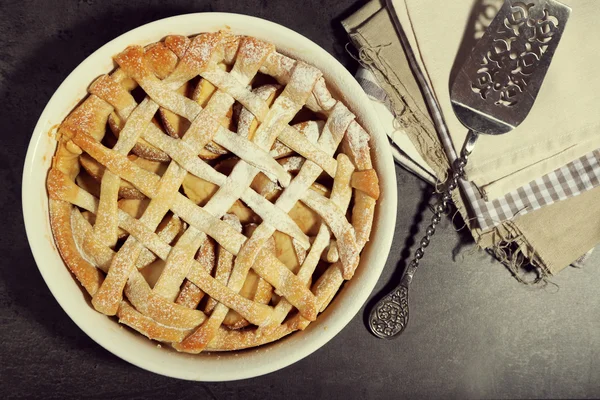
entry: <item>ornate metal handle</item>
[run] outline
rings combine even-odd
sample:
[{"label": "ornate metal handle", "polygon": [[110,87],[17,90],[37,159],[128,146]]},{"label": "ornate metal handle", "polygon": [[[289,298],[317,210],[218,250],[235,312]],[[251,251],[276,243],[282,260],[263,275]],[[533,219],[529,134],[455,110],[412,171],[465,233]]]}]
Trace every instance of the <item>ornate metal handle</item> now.
[{"label": "ornate metal handle", "polygon": [[415,251],[413,258],[406,269],[399,285],[388,294],[378,301],[371,311],[369,317],[369,326],[372,333],[379,338],[390,339],[402,333],[408,324],[409,318],[409,287],[414,275],[435,231],[437,226],[440,222],[443,214],[447,209],[452,197],[451,193],[458,185],[459,179],[464,176],[464,171],[468,158],[472,151],[478,135],[475,131],[470,131],[461,152],[461,156],[456,159],[453,165],[452,173],[448,180],[436,206],[430,224],[426,229],[425,236],[421,239],[419,248]]}]

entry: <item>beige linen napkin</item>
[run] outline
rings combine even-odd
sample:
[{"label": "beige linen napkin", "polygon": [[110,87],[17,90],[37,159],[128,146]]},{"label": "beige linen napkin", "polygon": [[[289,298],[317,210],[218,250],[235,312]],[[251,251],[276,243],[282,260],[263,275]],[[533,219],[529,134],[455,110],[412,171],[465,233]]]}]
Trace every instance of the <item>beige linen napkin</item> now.
[{"label": "beige linen napkin", "polygon": [[[573,10],[562,39],[534,106],[526,120],[515,130],[500,137],[482,136],[470,158],[467,168],[468,178],[477,185],[489,199],[494,199],[558,168],[600,146],[600,118],[598,96],[600,85],[598,42],[594,38],[600,38],[600,2],[596,0],[565,0]],[[472,12],[474,6],[480,4],[499,5],[501,0],[453,1],[425,0],[391,0],[395,12],[411,44],[412,49],[440,104],[455,147],[460,148],[466,136],[467,131],[455,116],[452,110],[449,93],[449,81],[457,55],[461,49],[461,43],[473,44],[472,30],[464,28],[474,24]]]},{"label": "beige linen napkin", "polygon": [[382,88],[377,84],[377,80],[371,71],[365,68],[360,68],[355,76],[356,79],[363,88],[371,101],[372,105],[384,128],[389,138],[393,157],[397,163],[408,171],[416,175],[425,181],[433,185],[436,182],[435,173],[423,159],[415,147],[402,126],[397,121],[391,111],[391,107],[388,96]]},{"label": "beige linen napkin", "polygon": [[[479,246],[486,248],[491,248],[501,260],[515,272],[520,264],[529,263],[550,274],[556,273],[571,263],[600,241],[600,187],[573,198],[559,202],[523,216],[519,216],[485,232],[471,227],[471,232]],[[396,34],[390,15],[381,0],[373,0],[342,23],[358,50],[362,63],[371,70],[390,97],[396,114],[417,149],[442,180],[445,175],[449,165],[434,128],[419,87],[412,73],[404,51]],[[465,220],[469,220],[467,209],[455,192],[455,199],[460,212]]]}]

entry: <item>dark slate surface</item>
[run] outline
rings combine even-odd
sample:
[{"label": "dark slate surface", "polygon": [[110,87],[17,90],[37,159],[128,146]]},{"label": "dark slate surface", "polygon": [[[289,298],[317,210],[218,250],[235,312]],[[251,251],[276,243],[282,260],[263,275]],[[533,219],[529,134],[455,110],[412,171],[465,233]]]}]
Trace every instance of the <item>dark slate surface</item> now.
[{"label": "dark slate surface", "polygon": [[[202,11],[227,11],[253,15],[276,21],[309,37],[352,69],[356,67],[344,52],[345,36],[338,21],[362,4],[354,0],[326,1],[93,1],[3,1],[0,5],[0,109],[2,126],[0,154],[2,229],[1,239],[0,300],[1,309],[0,398],[239,398],[393,398],[484,397],[488,398],[541,397],[600,397],[600,267],[600,252],[582,269],[568,269],[554,279],[556,285],[539,290],[519,285],[502,266],[482,252],[474,252],[465,232],[456,233],[448,221],[444,222],[413,284],[411,326],[404,336],[392,342],[377,340],[365,330],[362,312],[332,341],[312,355],[290,367],[263,377],[238,382],[209,384],[181,381],[155,375],[128,364],[99,347],[75,326],[52,297],[36,267],[26,241],[20,206],[20,181],[25,152],[34,124],[54,90],[76,65],[103,43],[141,24],[172,15]],[[399,197],[397,231],[388,264],[376,290],[387,284],[396,265],[406,257],[405,245],[413,245],[409,234],[423,230],[422,224],[415,228],[428,195],[423,183],[398,168]]]}]

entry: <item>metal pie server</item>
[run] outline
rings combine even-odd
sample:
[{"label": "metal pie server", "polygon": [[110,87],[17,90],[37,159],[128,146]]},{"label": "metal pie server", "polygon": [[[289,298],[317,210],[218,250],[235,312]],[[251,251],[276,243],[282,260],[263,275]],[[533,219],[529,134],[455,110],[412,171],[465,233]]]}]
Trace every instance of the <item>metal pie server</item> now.
[{"label": "metal pie server", "polygon": [[398,286],[380,300],[372,309],[369,316],[369,326],[373,334],[380,338],[390,339],[402,333],[408,324],[409,316],[408,292],[410,284],[433,234],[451,200],[451,194],[465,174],[464,169],[479,134],[500,135],[513,130],[524,120],[531,110],[562,35],[571,12],[569,7],[554,0],[505,0],[504,4],[464,63],[451,87],[451,101],[456,116],[469,131],[459,157],[454,161],[451,172],[435,208],[431,223],[426,229],[426,234],[422,239]]}]

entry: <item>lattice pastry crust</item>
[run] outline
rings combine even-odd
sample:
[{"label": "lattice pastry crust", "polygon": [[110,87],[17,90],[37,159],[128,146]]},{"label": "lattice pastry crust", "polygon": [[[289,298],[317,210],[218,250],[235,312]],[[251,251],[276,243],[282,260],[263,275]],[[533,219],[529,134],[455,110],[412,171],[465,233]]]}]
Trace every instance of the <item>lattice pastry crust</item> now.
[{"label": "lattice pastry crust", "polygon": [[163,41],[145,47],[130,46],[114,58],[119,68],[98,78],[89,86],[89,96],[61,123],[57,136],[58,146],[47,181],[54,240],[67,266],[91,296],[93,308],[157,341],[171,344],[177,350],[196,354],[203,350],[235,350],[268,343],[305,327],[325,309],[346,278],[351,279],[359,261],[359,254],[369,238],[379,186],[370,158],[369,137],[345,105],[331,96],[319,69],[277,53],[273,45],[250,37],[240,37],[225,31],[192,37],[170,36]]}]

